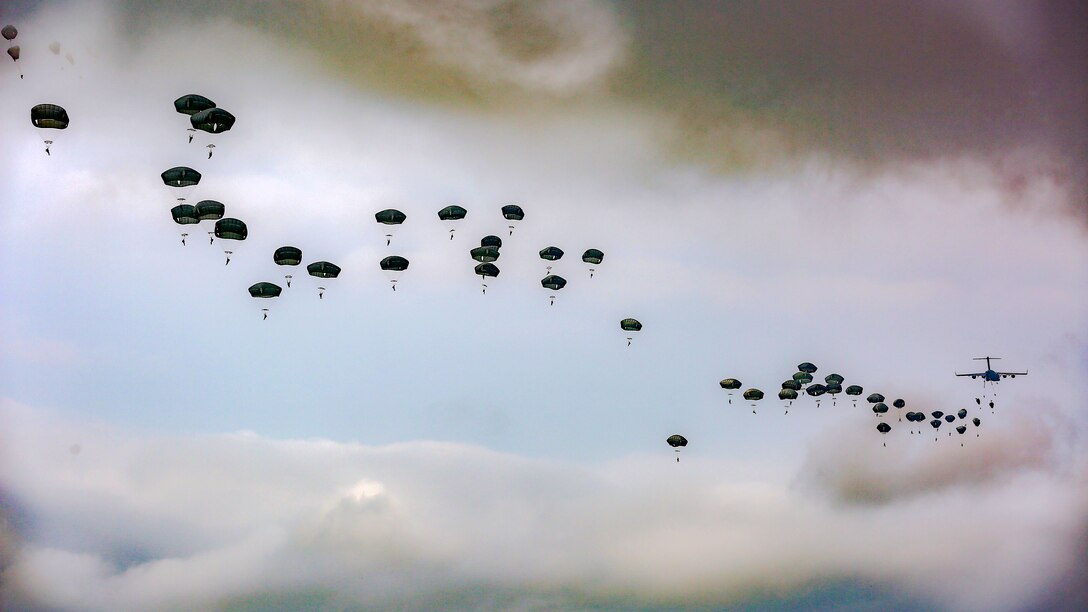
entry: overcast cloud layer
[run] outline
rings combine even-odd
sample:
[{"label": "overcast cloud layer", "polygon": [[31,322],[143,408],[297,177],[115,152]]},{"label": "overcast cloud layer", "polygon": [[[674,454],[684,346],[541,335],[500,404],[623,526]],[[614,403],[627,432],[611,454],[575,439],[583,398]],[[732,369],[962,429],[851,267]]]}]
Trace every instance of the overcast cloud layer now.
[{"label": "overcast cloud layer", "polygon": [[[786,12],[751,5],[480,2],[158,3],[4,4],[2,16],[20,25],[22,82],[9,62],[0,76],[0,278],[0,562],[3,605],[32,609],[329,608],[502,609],[715,607],[1000,610],[1084,608],[1088,501],[1085,403],[1077,391],[1088,365],[1088,247],[1082,221],[1084,116],[1070,110],[1085,95],[1076,5],[1005,3],[863,7],[798,3]],[[883,439],[868,407],[802,401],[786,415],[773,393],[802,360],[924,411],[970,408],[984,425],[961,437],[915,433],[893,416]],[[181,163],[205,173],[190,199],[216,199],[249,224],[250,236],[223,266],[223,240],[211,245],[195,225],[184,248],[167,212],[176,198],[158,173]],[[345,268],[321,299],[304,271],[279,299],[256,305],[244,287],[283,276],[268,255],[284,243]],[[231,132],[185,144],[187,122],[169,103],[189,91],[207,94],[240,117]],[[1030,376],[1001,383],[994,411],[975,405],[983,387],[952,375],[985,353]],[[502,274],[483,295],[465,252],[488,232],[503,235]],[[46,157],[26,109],[43,100],[63,104],[73,119]],[[538,250],[551,243],[569,253],[554,266],[571,282],[549,307]],[[728,375],[769,392],[757,411],[717,386]],[[372,214],[388,206],[409,214],[388,249]],[[376,262],[391,251],[412,259],[394,294]],[[434,211],[453,202],[470,209],[451,241]],[[528,214],[511,237],[497,208],[513,201]],[[607,253],[592,282],[578,255],[591,246]],[[646,324],[629,349],[616,322],[629,315]],[[677,464],[663,438],[678,431],[692,441]]]}]

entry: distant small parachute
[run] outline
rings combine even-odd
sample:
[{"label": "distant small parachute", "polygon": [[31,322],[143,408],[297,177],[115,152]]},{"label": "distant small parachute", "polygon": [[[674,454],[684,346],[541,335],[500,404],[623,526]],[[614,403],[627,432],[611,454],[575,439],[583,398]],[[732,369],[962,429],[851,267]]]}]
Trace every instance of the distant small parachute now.
[{"label": "distant small parachute", "polygon": [[9,47],[7,51],[8,54],[16,64],[21,80],[23,76],[21,69],[18,69],[18,60],[20,56],[20,48],[18,45],[10,44],[17,36],[18,32],[14,26],[9,24],[0,29],[5,40],[9,41]]},{"label": "distant small parachute", "polygon": [[945,415],[944,416],[944,420],[949,423],[950,423],[954,422],[956,418],[954,414],[947,414]]},{"label": "distant small parachute", "polygon": [[756,388],[750,388],[743,392],[744,399],[752,402],[753,410],[753,414],[757,413],[754,408],[755,403],[763,399],[764,393],[760,389]]},{"label": "distant small parachute", "polygon": [[602,263],[604,256],[603,252],[597,249],[587,249],[582,256],[582,261],[589,265],[590,278],[593,278],[595,270],[595,266]]},{"label": "distant small parachute", "polygon": [[[249,287],[249,292],[252,297],[257,298],[274,298],[280,296],[282,290],[278,285],[267,282],[259,282]],[[268,317],[269,308],[262,308],[263,314],[262,320],[266,320]]]},{"label": "distant small parachute", "polygon": [[898,398],[893,401],[893,406],[897,408],[904,408],[906,404],[904,399]]},{"label": "distant small parachute", "polygon": [[[299,248],[291,246],[284,246],[276,249],[273,255],[273,259],[276,264],[282,266],[296,266],[300,264],[302,260],[302,252]],[[285,276],[287,287],[291,286],[292,275],[288,274]]]},{"label": "distant small parachute", "polygon": [[195,206],[198,217],[202,220],[217,220],[222,218],[225,213],[225,207],[222,203],[212,200],[201,200]]},{"label": "distant small parachute", "polygon": [[[556,246],[550,246],[543,249],[539,252],[539,257],[544,260],[549,261],[556,261],[562,258],[564,252]],[[546,274],[551,274],[552,266],[546,266]]]},{"label": "distant small parachute", "polygon": [[500,254],[499,249],[493,246],[483,246],[470,249],[470,256],[475,260],[482,263],[487,263],[495,261],[499,258]]},{"label": "distant small parachute", "polygon": [[[463,220],[467,214],[467,210],[460,206],[456,205],[452,205],[443,208],[437,213],[440,220],[445,221],[454,221]],[[449,229],[450,239],[453,240],[455,228]]]},{"label": "distant small parachute", "polygon": [[786,407],[785,414],[788,414],[789,408],[792,404],[792,402],[798,398],[798,393],[796,390],[788,388],[782,388],[778,394],[779,399],[789,402]]},{"label": "distant small parachute", "polygon": [[833,400],[833,406],[836,405],[837,398],[836,396],[843,391],[841,384],[835,383],[831,383],[827,385],[826,390],[827,394],[831,395]]},{"label": "distant small parachute", "polygon": [[731,404],[732,391],[736,390],[741,388],[742,384],[738,379],[732,378],[727,378],[720,381],[720,387],[729,391],[728,396],[729,396],[728,403]]},{"label": "distant small parachute", "polygon": [[825,381],[828,385],[835,384],[841,385],[842,382],[844,382],[844,377],[836,373],[826,375]]},{"label": "distant small parachute", "polygon": [[872,393],[867,398],[867,402],[872,403],[877,403],[885,401],[885,397],[881,394],[877,393]]},{"label": "distant small parachute", "polygon": [[484,281],[488,278],[494,278],[498,276],[500,272],[499,268],[492,263],[480,263],[475,266],[474,270],[475,274],[481,277],[482,289],[482,293],[486,294],[487,283]]},{"label": "distant small parachute", "polygon": [[817,370],[817,366],[809,362],[803,362],[797,366],[798,371],[810,374],[814,374]]},{"label": "distant small parachute", "polygon": [[409,260],[400,256],[389,256],[384,258],[380,262],[380,267],[386,274],[390,281],[392,290],[396,291],[396,284],[399,279],[401,274],[409,268]]},{"label": "distant small parachute", "polygon": [[[335,264],[325,261],[319,261],[307,265],[307,271],[309,275],[322,279],[337,278],[341,272],[341,268]],[[319,287],[319,299],[323,299],[324,287]]]},{"label": "distant small parachute", "polygon": [[888,412],[889,408],[886,404],[882,402],[877,402],[879,403],[874,404],[872,408],[873,412],[879,415],[884,414]]},{"label": "distant small parachute", "polygon": [[796,381],[802,385],[806,385],[812,382],[813,378],[812,373],[801,372],[797,372],[791,377]]},{"label": "distant small parachute", "polygon": [[504,218],[512,223],[508,226],[509,234],[511,237],[515,226],[514,222],[521,222],[524,218],[524,211],[520,206],[511,204],[502,207],[501,211]]},{"label": "distant small parachute", "polygon": [[966,418],[968,414],[967,410],[965,409],[960,409],[957,413],[957,417],[961,420]]},{"label": "distant small parachute", "polygon": [[943,417],[944,413],[940,410],[936,410],[936,411],[931,412],[931,416],[935,419],[939,419]]},{"label": "distant small parachute", "polygon": [[[178,225],[186,225],[199,223],[200,219],[194,206],[182,204],[172,208],[170,212],[173,219]],[[186,244],[187,232],[181,232],[181,242],[184,247]]]},{"label": "distant small parachute", "polygon": [[[891,426],[886,422],[882,422],[877,425],[877,430],[882,434],[887,434],[891,430]],[[886,446],[886,442],[884,442],[883,445]]]},{"label": "distant small parachute", "polygon": [[165,185],[176,188],[183,188],[197,185],[201,179],[201,174],[197,171],[188,167],[181,166],[168,169],[160,175]]},{"label": "distant small parachute", "polygon": [[627,346],[631,346],[633,337],[633,333],[641,331],[643,326],[637,319],[631,318],[626,318],[620,321],[620,326],[623,331],[627,333]]},{"label": "distant small parachute", "polygon": [[[40,129],[65,130],[69,125],[69,117],[65,109],[59,105],[51,104],[38,104],[31,108],[31,120],[33,125]],[[47,155],[51,155],[50,150],[53,141],[47,138],[43,138]]]},{"label": "distant small parachute", "polygon": [[542,279],[541,282],[542,287],[549,289],[552,293],[550,296],[550,305],[554,305],[555,297],[556,297],[555,293],[564,288],[567,282],[563,277],[549,274]]},{"label": "distant small parachute", "polygon": [[816,398],[816,404],[818,408],[820,401],[818,398],[822,395],[827,392],[827,386],[817,383],[816,384],[812,384],[806,387],[805,391],[808,395]]},{"label": "distant small parachute", "polygon": [[[240,241],[245,240],[248,234],[248,230],[246,224],[241,220],[234,218],[223,218],[216,221],[214,232],[214,236],[221,239],[236,240]],[[226,257],[225,265],[229,264],[231,255],[234,251],[224,250]]]},{"label": "distant small parachute", "polygon": [[235,123],[236,119],[234,115],[222,108],[214,107],[198,111],[190,115],[190,122],[193,128],[213,134],[218,134],[230,130]]},{"label": "distant small parachute", "polygon": [[[972,422],[976,428],[980,427],[981,423],[981,422],[980,418],[976,417],[972,419]],[[976,437],[979,437],[977,431],[976,433]]]},{"label": "distant small parachute", "polygon": [[863,392],[863,387],[856,385],[850,385],[845,389],[845,393],[850,396],[853,396],[853,402],[856,406],[857,396],[860,396]]},{"label": "distant small parachute", "polygon": [[[669,446],[675,449],[675,453],[679,453],[681,448],[687,446],[688,442],[684,436],[677,434],[669,436],[666,441]],[[679,463],[679,455],[675,458]]]},{"label": "distant small parachute", "polygon": [[177,112],[188,115],[194,115],[199,112],[213,108],[217,105],[209,98],[196,94],[188,94],[180,97],[174,101],[174,105]]},{"label": "distant small parachute", "polygon": [[492,235],[488,235],[481,239],[480,244],[481,247],[493,247],[497,249],[502,247],[502,240],[498,236]]},{"label": "distant small parachute", "polygon": [[10,41],[17,37],[18,32],[16,28],[12,25],[9,24],[4,26],[0,31],[4,39]]},{"label": "distant small parachute", "polygon": [[781,384],[781,388],[786,389],[797,391],[801,390],[801,384],[797,381],[791,378],[785,381]]},{"label": "distant small parachute", "polygon": [[391,245],[391,240],[395,232],[395,228],[404,223],[406,216],[403,212],[395,209],[386,209],[376,213],[375,218],[378,223],[386,226],[386,231],[385,236],[387,239],[387,246]]}]

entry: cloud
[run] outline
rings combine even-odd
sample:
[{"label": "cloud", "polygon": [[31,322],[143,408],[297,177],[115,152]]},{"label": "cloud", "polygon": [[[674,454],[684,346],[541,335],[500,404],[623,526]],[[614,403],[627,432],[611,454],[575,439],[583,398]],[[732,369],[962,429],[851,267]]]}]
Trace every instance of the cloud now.
[{"label": "cloud", "polygon": [[[7,401],[0,412],[5,427],[0,486],[34,518],[15,535],[8,523],[3,537],[24,539],[3,572],[6,604],[84,610],[223,606],[248,601],[309,601],[347,607],[487,606],[486,592],[508,607],[613,605],[632,606],[724,605],[770,597],[793,601],[815,585],[860,581],[947,609],[1020,609],[1075,557],[1066,538],[1081,531],[1088,506],[1083,474],[1043,468],[998,479],[968,477],[970,490],[951,482],[929,487],[925,505],[907,497],[888,497],[883,505],[841,509],[741,463],[706,460],[689,454],[677,465],[669,453],[626,457],[592,467],[529,459],[456,443],[414,442],[377,447],[317,440],[270,440],[251,433],[207,436],[151,436],[64,418]],[[83,446],[78,456],[68,450],[74,438]],[[987,445],[967,452],[988,454]]]}]

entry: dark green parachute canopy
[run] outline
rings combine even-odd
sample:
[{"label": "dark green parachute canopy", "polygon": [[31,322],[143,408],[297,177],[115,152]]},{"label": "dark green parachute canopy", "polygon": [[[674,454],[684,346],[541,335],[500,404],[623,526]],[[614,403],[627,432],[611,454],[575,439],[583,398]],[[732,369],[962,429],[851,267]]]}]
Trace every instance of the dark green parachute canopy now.
[{"label": "dark green parachute canopy", "polygon": [[272,298],[280,296],[282,289],[277,284],[266,282],[259,282],[249,287],[249,292],[252,297],[259,298]]},{"label": "dark green parachute canopy", "polygon": [[52,104],[39,104],[31,108],[31,120],[33,125],[38,128],[57,129],[66,129],[69,124],[69,118],[65,109],[58,105]]},{"label": "dark green parachute canopy", "polygon": [[437,212],[440,220],[447,221],[464,219],[467,214],[467,210],[460,206],[452,205],[444,208]]},{"label": "dark green parachute canopy", "polygon": [[941,426],[942,422],[940,419],[934,419],[930,421],[931,426],[935,429],[937,429]]},{"label": "dark green parachute canopy", "polygon": [[919,419],[920,416],[924,420],[924,415],[916,412],[910,411],[904,416],[908,421],[913,422]]},{"label": "dark green parachute canopy", "polygon": [[488,246],[481,246],[470,250],[470,255],[473,259],[482,263],[486,263],[494,261],[498,259],[500,254],[498,247]]},{"label": "dark green parachute canopy", "polygon": [[851,385],[844,390],[847,395],[858,396],[863,393],[863,387],[856,385]]},{"label": "dark green parachute canopy", "polygon": [[475,266],[474,270],[475,274],[484,277],[496,277],[499,275],[500,271],[498,267],[491,263],[480,263]]},{"label": "dark green parachute canopy", "polygon": [[874,403],[883,402],[886,398],[881,394],[877,393],[873,393],[866,398],[869,403]]},{"label": "dark green parachute canopy", "polygon": [[230,130],[234,124],[236,119],[232,114],[221,108],[216,107],[204,110],[191,115],[190,120],[192,127],[209,133],[216,134]]},{"label": "dark green parachute canopy", "polygon": [[683,435],[675,434],[668,437],[666,441],[671,447],[685,447],[688,443],[687,439]]},{"label": "dark green parachute canopy", "polygon": [[889,432],[891,427],[887,422],[882,422],[877,425],[877,429],[880,433],[885,434]]},{"label": "dark green parachute canopy", "polygon": [[826,386],[826,392],[829,394],[836,395],[842,392],[843,390],[842,386],[837,383],[831,383]]},{"label": "dark green parachute canopy", "polygon": [[225,207],[221,202],[210,200],[202,200],[196,204],[196,208],[197,214],[201,220],[217,220],[222,218],[225,213]]},{"label": "dark green parachute canopy", "polygon": [[565,279],[557,275],[548,275],[541,280],[542,287],[556,291],[562,289],[568,283]]},{"label": "dark green parachute canopy", "polygon": [[182,225],[199,223],[200,219],[194,206],[185,204],[181,204],[172,208],[170,212],[175,222]]},{"label": "dark green parachute canopy", "polygon": [[734,390],[739,389],[742,385],[741,381],[737,379],[731,378],[727,378],[720,381],[721,388],[729,390]]},{"label": "dark green parachute canopy", "polygon": [[181,166],[168,169],[160,175],[165,185],[173,187],[186,187],[198,184],[201,179],[201,174],[197,171],[188,167]]},{"label": "dark green parachute canopy", "polygon": [[376,222],[387,225],[398,225],[403,223],[406,219],[406,215],[401,211],[394,209],[385,209],[375,214]]},{"label": "dark green parachute canopy", "polygon": [[480,244],[481,247],[493,247],[497,249],[502,246],[502,240],[497,236],[492,235],[488,235],[481,239]]},{"label": "dark green parachute canopy", "polygon": [[793,400],[797,399],[798,395],[797,391],[792,389],[784,388],[779,391],[778,395],[779,399],[786,400]]},{"label": "dark green parachute canopy", "polygon": [[829,384],[836,384],[840,385],[844,381],[844,377],[836,373],[826,375],[825,382]]},{"label": "dark green parachute canopy", "polygon": [[955,421],[955,417],[956,418],[954,414],[948,414],[944,416],[945,421],[950,423]]},{"label": "dark green parachute canopy", "polygon": [[809,362],[805,362],[798,365],[797,369],[801,372],[807,373],[811,374],[817,372],[817,367],[813,364]]},{"label": "dark green parachute canopy", "polygon": [[341,267],[326,261],[313,262],[307,266],[307,272],[312,276],[320,278],[337,278],[341,271]]},{"label": "dark green parachute canopy", "polygon": [[757,388],[751,388],[744,391],[743,395],[744,399],[752,401],[756,401],[761,400],[764,396],[763,392]]},{"label": "dark green parachute canopy", "polygon": [[805,390],[808,395],[815,397],[819,396],[827,392],[827,387],[821,384],[817,383],[808,386]]},{"label": "dark green parachute canopy", "polygon": [[889,410],[888,406],[884,402],[879,402],[874,405],[872,409],[874,413],[881,414],[887,413]]},{"label": "dark green parachute canopy", "polygon": [[587,249],[582,256],[582,262],[588,263],[596,265],[602,263],[605,254],[601,251],[596,249]]},{"label": "dark green parachute canopy", "polygon": [[643,327],[641,323],[636,319],[632,318],[626,318],[620,321],[621,329],[625,331],[640,331]]},{"label": "dark green parachute canopy", "polygon": [[302,250],[292,246],[284,246],[275,250],[273,257],[274,261],[277,265],[286,265],[295,266],[300,264],[302,259]]},{"label": "dark green parachute canopy", "polygon": [[966,418],[968,413],[966,409],[960,409],[957,413],[957,417],[962,420],[962,419]]},{"label": "dark green parachute canopy", "polygon": [[812,382],[813,376],[809,373],[801,372],[797,372],[791,377],[796,381],[803,385],[806,385]]},{"label": "dark green parachute canopy", "polygon": [[7,48],[7,53],[14,61],[18,61],[20,57],[20,52],[21,50],[19,45],[15,45]]},{"label": "dark green parachute canopy", "polygon": [[938,419],[943,418],[944,414],[941,410],[936,410],[931,413],[931,417]]},{"label": "dark green parachute canopy", "polygon": [[224,218],[217,221],[215,225],[214,232],[215,237],[223,239],[242,240],[246,239],[248,232],[246,224],[240,220],[235,218]]},{"label": "dark green parachute canopy", "polygon": [[514,205],[507,205],[502,207],[502,214],[505,219],[519,221],[524,219],[524,212],[520,206]]},{"label": "dark green parachute canopy", "polygon": [[784,389],[788,389],[797,391],[801,389],[801,385],[797,380],[790,379],[783,382],[781,386]]},{"label": "dark green parachute canopy", "polygon": [[9,41],[14,39],[17,35],[17,30],[14,26],[9,24],[4,26],[1,31],[3,38]]},{"label": "dark green parachute canopy", "polygon": [[894,407],[899,408],[904,408],[906,404],[905,405],[905,400],[904,400],[900,398],[894,400],[893,405]]},{"label": "dark green parachute canopy", "polygon": [[192,115],[205,110],[210,109],[215,107],[215,103],[211,100],[203,96],[196,94],[188,94],[180,97],[174,101],[176,111],[183,114]]},{"label": "dark green parachute canopy", "polygon": [[973,424],[977,427],[980,426],[981,422],[980,418],[976,417],[972,419]]},{"label": "dark green parachute canopy", "polygon": [[562,258],[564,252],[556,246],[550,246],[541,250],[539,253],[540,258],[545,260],[554,261]]},{"label": "dark green parachute canopy", "polygon": [[391,271],[400,272],[405,270],[409,267],[409,262],[406,258],[399,256],[388,256],[381,260],[380,266],[383,271]]},{"label": "dark green parachute canopy", "polygon": [[957,433],[962,434],[964,434],[967,429],[968,428],[964,425],[960,425],[956,427],[956,429]]}]

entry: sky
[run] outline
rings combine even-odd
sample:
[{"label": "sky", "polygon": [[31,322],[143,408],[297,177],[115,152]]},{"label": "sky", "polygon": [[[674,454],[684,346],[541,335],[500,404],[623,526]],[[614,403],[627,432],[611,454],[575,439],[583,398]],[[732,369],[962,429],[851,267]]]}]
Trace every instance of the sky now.
[{"label": "sky", "polygon": [[[310,609],[611,610],[1068,610],[1088,608],[1088,419],[1080,390],[1088,362],[1088,9],[1076,2],[713,2],[281,1],[264,2],[6,2],[0,20],[17,26],[21,58],[0,67],[0,607],[31,610]],[[864,402],[800,400],[786,413],[776,391],[804,360],[921,411],[970,409],[983,423],[963,436],[917,434],[893,412],[878,419]],[[205,226],[177,226],[168,214],[178,195],[158,175],[182,164],[204,175],[185,198],[219,200],[250,228],[245,242],[207,244]],[[279,299],[256,301],[245,289],[259,280],[285,284],[270,254],[285,243],[344,269],[321,285],[299,268]],[[188,120],[171,103],[188,92],[205,95],[238,117],[231,131],[187,139]],[[499,274],[483,293],[467,252],[487,233],[503,237]],[[72,118],[69,129],[43,134],[26,117],[37,103],[60,103]],[[976,370],[984,354],[1008,371],[1030,372],[990,389],[953,373]],[[539,250],[551,244],[567,252],[552,270],[569,280],[550,306]],[[768,393],[755,408],[717,385],[728,376]],[[387,207],[408,214],[388,247],[373,214]],[[412,262],[392,292],[377,262],[392,253]],[[510,202],[526,209],[511,235],[499,209]],[[606,253],[592,278],[579,255],[590,247]],[[470,211],[453,226],[435,212],[453,203]],[[629,347],[618,322],[627,316],[644,323]],[[679,455],[663,442],[676,432],[690,440]]]}]

